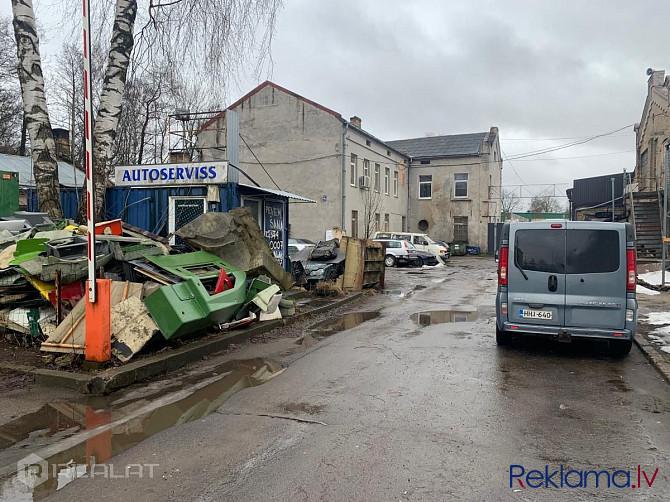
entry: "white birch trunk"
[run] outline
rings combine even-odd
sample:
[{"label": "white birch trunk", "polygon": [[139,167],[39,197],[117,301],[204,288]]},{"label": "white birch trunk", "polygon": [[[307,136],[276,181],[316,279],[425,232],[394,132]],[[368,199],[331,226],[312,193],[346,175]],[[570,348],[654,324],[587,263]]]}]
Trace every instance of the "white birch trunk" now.
[{"label": "white birch trunk", "polygon": [[49,118],[44,88],[44,83],[35,18],[32,0],[12,0],[13,24],[17,47],[19,66],[19,73],[26,124],[31,144],[34,174],[40,210],[46,212],[53,218],[62,218],[62,212],[58,176],[58,166],[55,154],[56,150]]},{"label": "white birch trunk", "polygon": [[[116,5],[115,18],[102,91],[93,133],[94,144],[93,159],[93,166],[95,174],[95,212],[98,217],[104,217],[103,211],[105,198],[105,192],[111,172],[110,160],[121,113],[121,108],[126,86],[126,80],[132,49],[134,44],[133,33],[137,10],[137,0],[117,0]],[[80,218],[83,213],[81,209],[85,208],[85,204],[80,203]]]}]

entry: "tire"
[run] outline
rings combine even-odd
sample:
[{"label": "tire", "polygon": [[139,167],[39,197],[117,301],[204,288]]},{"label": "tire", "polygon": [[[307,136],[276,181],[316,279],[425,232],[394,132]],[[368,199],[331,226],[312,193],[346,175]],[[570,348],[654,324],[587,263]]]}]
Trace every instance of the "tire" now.
[{"label": "tire", "polygon": [[384,262],[386,267],[394,267],[396,264],[396,258],[392,255],[386,255]]},{"label": "tire", "polygon": [[501,330],[496,326],[496,341],[497,345],[503,346],[507,346],[511,344],[511,341],[512,337],[510,333]]},{"label": "tire", "polygon": [[411,261],[412,266],[418,268],[423,267],[424,263],[423,259],[420,257],[418,257]]},{"label": "tire", "polygon": [[629,353],[632,347],[632,339],[630,340],[610,340],[609,345],[609,351],[611,356],[617,358],[621,358],[626,357]]}]

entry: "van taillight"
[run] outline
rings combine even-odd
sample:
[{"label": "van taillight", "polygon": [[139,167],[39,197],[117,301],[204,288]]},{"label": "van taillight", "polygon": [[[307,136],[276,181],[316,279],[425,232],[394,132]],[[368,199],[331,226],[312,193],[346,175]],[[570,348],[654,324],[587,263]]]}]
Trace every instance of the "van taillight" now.
[{"label": "van taillight", "polygon": [[636,287],[636,253],[634,249],[627,249],[627,291],[635,291]]},{"label": "van taillight", "polygon": [[498,279],[499,285],[506,286],[507,284],[508,260],[508,255],[509,251],[507,246],[500,248],[498,267]]}]

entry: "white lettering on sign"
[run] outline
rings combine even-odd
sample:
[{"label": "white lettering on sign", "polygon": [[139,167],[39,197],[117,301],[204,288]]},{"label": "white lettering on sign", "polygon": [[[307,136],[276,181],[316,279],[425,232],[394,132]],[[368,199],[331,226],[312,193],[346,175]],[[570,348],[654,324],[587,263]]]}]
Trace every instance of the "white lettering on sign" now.
[{"label": "white lettering on sign", "polygon": [[284,264],[284,204],[281,202],[269,201],[265,201],[264,216],[264,235],[274,256],[283,267]]},{"label": "white lettering on sign", "polygon": [[115,180],[116,186],[156,186],[180,184],[221,184],[226,183],[228,162],[212,162],[209,163],[173,164],[126,166],[117,166],[115,170]]}]

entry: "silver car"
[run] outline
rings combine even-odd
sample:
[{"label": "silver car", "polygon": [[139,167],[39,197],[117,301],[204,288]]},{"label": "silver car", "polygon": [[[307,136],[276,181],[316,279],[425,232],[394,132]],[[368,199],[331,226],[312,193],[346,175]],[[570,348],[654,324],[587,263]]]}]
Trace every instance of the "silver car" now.
[{"label": "silver car", "polygon": [[498,287],[496,301],[496,340],[499,345],[508,344],[514,333],[530,333],[568,342],[575,338],[597,338],[609,341],[611,354],[624,357],[630,350],[637,323],[636,274],[635,246],[632,226],[626,223],[559,221],[550,221],[523,223],[508,223],[503,226],[498,265]]}]

